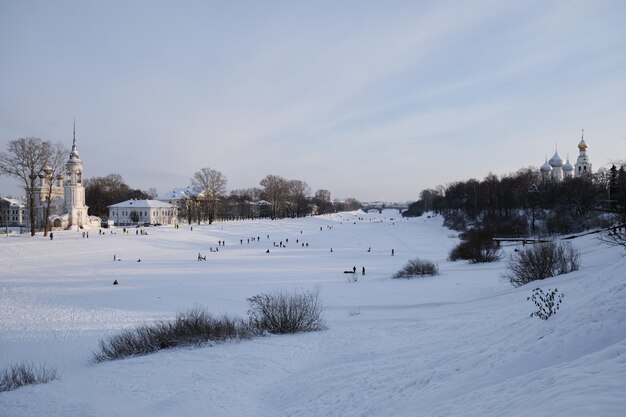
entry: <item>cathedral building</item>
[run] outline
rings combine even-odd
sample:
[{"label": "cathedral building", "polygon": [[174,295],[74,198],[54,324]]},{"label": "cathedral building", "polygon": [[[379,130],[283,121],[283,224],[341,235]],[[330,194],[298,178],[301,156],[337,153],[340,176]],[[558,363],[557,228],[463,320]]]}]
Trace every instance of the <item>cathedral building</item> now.
[{"label": "cathedral building", "polygon": [[547,180],[560,181],[564,179],[575,177],[582,177],[592,173],[592,166],[587,153],[588,146],[585,140],[584,130],[583,130],[580,141],[578,145],[579,153],[576,163],[572,165],[568,157],[565,162],[559,155],[557,150],[550,160],[548,160],[541,166],[540,171],[543,178]]},{"label": "cathedral building", "polygon": [[72,149],[65,165],[65,174],[54,177],[52,167],[46,166],[36,181],[36,186],[33,191],[35,196],[35,219],[37,227],[43,227],[49,191],[51,200],[48,225],[54,230],[90,227],[100,227],[100,218],[95,216],[88,216],[88,208],[85,204],[85,194],[83,165],[76,144],[76,137],[74,128]]}]

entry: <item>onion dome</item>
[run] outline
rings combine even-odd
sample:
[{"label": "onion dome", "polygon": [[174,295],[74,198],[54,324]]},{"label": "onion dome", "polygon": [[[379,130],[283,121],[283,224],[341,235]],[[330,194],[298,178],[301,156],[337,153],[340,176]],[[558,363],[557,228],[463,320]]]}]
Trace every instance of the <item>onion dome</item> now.
[{"label": "onion dome", "polygon": [[555,152],[554,156],[548,161],[551,167],[556,168],[561,167],[563,166],[563,162],[562,158],[558,155],[558,152]]},{"label": "onion dome", "polygon": [[569,158],[568,158],[566,162],[563,166],[563,171],[566,172],[573,172],[574,170],[574,166],[570,163]]},{"label": "onion dome", "polygon": [[541,166],[540,170],[542,173],[546,173],[550,172],[552,168],[550,164],[548,163],[547,158],[546,159],[545,163]]},{"label": "onion dome", "polygon": [[581,140],[579,144],[578,145],[579,150],[582,151],[587,151],[585,150],[589,147],[588,146],[585,141],[584,130],[585,129],[582,129]]}]

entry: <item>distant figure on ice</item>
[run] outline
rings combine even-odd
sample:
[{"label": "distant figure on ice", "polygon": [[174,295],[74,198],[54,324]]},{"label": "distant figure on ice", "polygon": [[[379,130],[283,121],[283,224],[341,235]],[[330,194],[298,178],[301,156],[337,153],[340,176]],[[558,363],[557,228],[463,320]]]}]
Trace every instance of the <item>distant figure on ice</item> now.
[{"label": "distant figure on ice", "polygon": [[362,270],[362,274],[364,277],[365,273],[365,268],[363,265]]},{"label": "distant figure on ice", "polygon": [[356,266],[353,266],[353,273],[356,273]]},{"label": "distant figure on ice", "polygon": [[117,254],[114,254],[113,259],[115,262],[117,260],[116,255]]},{"label": "distant figure on ice", "polygon": [[141,262],[141,259],[138,259],[137,262]]},{"label": "distant figure on ice", "polygon": [[391,251],[391,256],[394,256],[395,254],[395,252],[393,248]]},{"label": "distant figure on ice", "polygon": [[371,247],[369,247],[367,251],[368,253],[371,252]]},{"label": "distant figure on ice", "polygon": [[330,252],[333,253],[333,249],[331,248],[330,247]]},{"label": "distant figure on ice", "polygon": [[266,253],[270,253],[270,250],[268,249],[267,248]]},{"label": "distant figure on ice", "polygon": [[118,285],[118,281],[116,280],[114,280],[113,285]]},{"label": "distant figure on ice", "polygon": [[50,240],[53,240],[53,233],[50,233]]}]

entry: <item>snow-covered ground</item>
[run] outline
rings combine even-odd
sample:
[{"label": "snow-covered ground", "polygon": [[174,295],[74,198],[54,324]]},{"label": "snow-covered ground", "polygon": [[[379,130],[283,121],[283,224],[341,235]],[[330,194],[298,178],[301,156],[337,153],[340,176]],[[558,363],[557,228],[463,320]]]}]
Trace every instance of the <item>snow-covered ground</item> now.
[{"label": "snow-covered ground", "polygon": [[[446,260],[449,249],[457,242],[455,233],[443,228],[439,217],[404,220],[392,212],[365,214],[360,212],[299,219],[216,223],[212,225],[148,228],[148,235],[124,234],[119,228],[101,235],[93,229],[87,239],[77,232],[55,233],[54,240],[22,236],[0,237],[0,369],[21,361],[53,366],[62,373],[59,380],[0,394],[0,416],[275,416],[626,416],[626,260],[618,248],[606,247],[591,235],[572,241],[582,254],[581,270],[516,289],[501,277],[507,262],[476,265]],[[228,342],[200,348],[182,348],[124,360],[94,364],[89,361],[99,338],[201,305],[216,314],[246,315],[246,298],[262,292],[319,289],[328,330],[306,334],[264,337],[242,342]],[[546,321],[528,317],[534,306],[526,299],[536,286],[558,289],[566,294],[558,314]],[[414,256],[438,262],[441,276],[409,280],[392,280],[390,276]],[[351,284],[343,270],[366,267],[366,274]],[[212,253],[219,240],[225,240],[227,245]],[[206,262],[197,262],[198,251],[207,256]]]}]

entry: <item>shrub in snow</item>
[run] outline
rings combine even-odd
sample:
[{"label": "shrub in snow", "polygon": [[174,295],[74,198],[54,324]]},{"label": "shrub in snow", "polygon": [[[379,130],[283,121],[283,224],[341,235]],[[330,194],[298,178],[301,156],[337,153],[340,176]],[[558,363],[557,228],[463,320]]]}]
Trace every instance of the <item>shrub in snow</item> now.
[{"label": "shrub in snow", "polygon": [[511,257],[509,263],[509,271],[505,276],[515,286],[519,286],[524,285],[532,281],[539,280],[578,270],[580,265],[580,257],[579,252],[568,243],[547,242],[534,245],[529,248],[519,252],[514,253]]},{"label": "shrub in snow", "polygon": [[462,241],[452,249],[449,255],[449,260],[454,261],[462,259],[463,260],[467,260],[471,263],[479,263],[496,262],[501,259],[501,255],[499,249],[492,243],[487,244],[470,241]]},{"label": "shrub in snow", "polygon": [[248,299],[250,306],[249,312],[250,320],[259,331],[266,331],[270,333],[279,334],[315,331],[325,329],[325,325],[322,317],[323,307],[319,299],[318,291],[300,293],[265,293],[257,295]]},{"label": "shrub in snow", "polygon": [[0,374],[0,392],[13,390],[26,385],[45,383],[49,382],[57,378],[57,371],[53,368],[43,366],[38,368],[29,363],[22,363],[11,366]]},{"label": "shrub in snow", "polygon": [[495,234],[489,229],[474,229],[461,234],[461,242],[452,249],[449,255],[449,260],[454,261],[462,259],[467,260],[471,263],[498,262],[501,258],[500,252],[492,238]]},{"label": "shrub in snow", "polygon": [[392,278],[411,278],[419,276],[434,276],[439,274],[438,267],[436,264],[431,261],[417,258],[412,260],[411,260],[399,271],[394,274]]},{"label": "shrub in snow", "polygon": [[543,320],[546,320],[557,312],[564,296],[564,293],[558,293],[558,289],[550,290],[549,288],[545,294],[540,288],[535,288],[531,296],[527,297],[527,300],[532,300],[538,310],[530,314],[530,317],[537,317]]},{"label": "shrub in snow", "polygon": [[224,316],[217,318],[205,311],[197,308],[185,313],[179,313],[173,322],[159,321],[150,325],[146,325],[133,329],[122,331],[121,333],[100,341],[98,351],[93,354],[93,360],[97,362],[147,354],[160,350],[185,345],[205,343],[211,341],[222,341],[230,339],[243,339],[250,338],[253,332],[249,322],[241,319]]},{"label": "shrub in snow", "polygon": [[266,331],[272,333],[290,333],[320,330],[325,328],[321,318],[322,306],[318,298],[318,292],[306,292],[302,294],[261,294],[248,299],[251,306],[248,319],[236,318],[224,316],[216,318],[207,312],[197,308],[185,313],[179,313],[174,321],[159,321],[153,324],[127,330],[100,341],[98,350],[93,353],[93,362],[98,362],[148,354],[164,349],[187,345],[201,344],[213,341],[223,341],[231,339],[247,339]]}]

